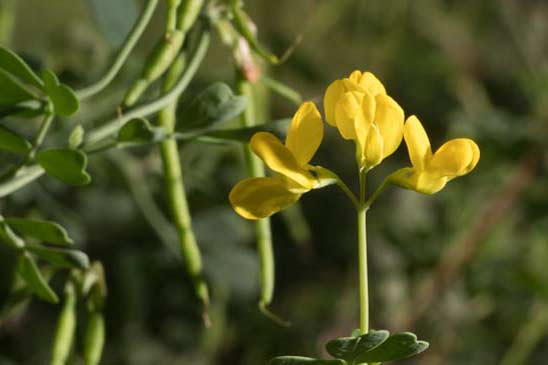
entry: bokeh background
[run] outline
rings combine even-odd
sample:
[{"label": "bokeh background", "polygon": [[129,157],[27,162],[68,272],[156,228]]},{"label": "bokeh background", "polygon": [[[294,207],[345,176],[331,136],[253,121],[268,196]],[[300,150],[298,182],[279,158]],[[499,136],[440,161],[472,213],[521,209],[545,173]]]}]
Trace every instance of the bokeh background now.
[{"label": "bokeh background", "polygon": [[[481,160],[473,174],[453,181],[434,197],[394,188],[384,193],[369,213],[368,224],[372,327],[414,331],[432,344],[425,354],[398,364],[445,365],[548,364],[548,149],[548,3],[544,0],[276,0],[245,1],[263,43],[279,55],[302,34],[302,41],[286,63],[262,70],[320,104],[326,85],[356,69],[374,71],[408,115],[417,114],[428,130],[434,147],[453,137],[471,137],[481,146]],[[306,194],[299,205],[273,218],[276,265],[276,294],[272,310],[293,323],[291,328],[280,328],[257,311],[258,269],[252,224],[235,215],[227,201],[228,190],[244,175],[241,147],[191,143],[180,147],[195,229],[203,251],[207,277],[213,291],[212,328],[203,329],[198,306],[176,249],[167,217],[158,149],[148,147],[96,155],[89,161],[93,184],[75,190],[45,177],[1,202],[2,215],[35,215],[62,222],[82,250],[104,263],[109,291],[106,309],[108,337],[103,364],[231,364],[262,365],[272,356],[286,354],[321,356],[326,340],[349,334],[358,324],[356,232],[352,206],[334,186]],[[38,68],[51,67],[70,85],[80,86],[98,78],[135,19],[142,3],[134,0],[0,0],[0,43],[11,47]],[[59,308],[36,300],[23,309],[0,318],[0,364],[46,364]],[[101,117],[112,112],[162,30],[163,12],[158,8],[154,21],[113,86],[84,107],[76,120],[66,120],[56,126],[58,138],[65,138],[75,122],[100,123]],[[330,128],[314,162],[336,170],[354,189],[358,186],[352,145],[339,138],[336,131]],[[234,84],[234,67],[229,53],[217,38],[188,93],[194,93],[215,80]],[[258,85],[261,102],[259,117],[266,121],[292,116],[296,105]],[[403,144],[397,153],[372,172],[368,186],[373,187],[394,170],[409,163]],[[3,273],[13,267],[8,252],[0,255]],[[0,279],[4,293],[9,284],[4,274]]]}]

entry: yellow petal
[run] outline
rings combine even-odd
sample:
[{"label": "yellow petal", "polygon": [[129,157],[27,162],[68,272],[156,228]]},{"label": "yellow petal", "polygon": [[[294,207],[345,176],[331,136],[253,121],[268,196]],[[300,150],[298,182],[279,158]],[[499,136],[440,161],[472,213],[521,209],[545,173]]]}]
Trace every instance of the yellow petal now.
[{"label": "yellow petal", "polygon": [[371,168],[377,165],[382,161],[383,157],[383,149],[384,149],[382,137],[378,128],[375,124],[372,124],[368,133],[367,138],[365,145],[364,152],[364,158],[363,162],[365,167]]},{"label": "yellow petal", "polygon": [[257,178],[250,178],[240,181],[231,191],[229,195],[230,202],[235,211],[244,218],[253,220],[267,217],[285,208],[294,203],[299,199],[301,195],[290,192],[287,188],[285,181],[279,177],[261,177]]},{"label": "yellow petal", "polygon": [[465,175],[473,169],[479,160],[479,149],[473,140],[462,138],[451,140],[442,145],[434,154],[431,160],[428,164],[427,169],[432,173],[441,176],[453,177]]},{"label": "yellow petal", "polygon": [[327,123],[331,125],[336,127],[335,114],[336,105],[342,96],[345,92],[345,88],[341,80],[336,80],[329,85],[325,93],[323,102],[324,106],[324,110]]},{"label": "yellow petal", "polygon": [[432,156],[430,143],[427,135],[422,125],[416,116],[409,117],[405,123],[404,130],[404,136],[411,162],[414,167],[418,170],[424,170],[426,161]]},{"label": "yellow petal", "polygon": [[288,131],[285,145],[293,154],[298,163],[304,166],[309,163],[319,147],[323,137],[323,123],[319,112],[313,102],[305,102],[300,107],[295,114]]},{"label": "yellow petal", "polygon": [[315,178],[305,169],[299,164],[289,149],[283,145],[279,139],[271,133],[263,132],[258,132],[251,139],[250,144],[253,151],[273,170],[281,174],[286,176],[306,188],[312,188],[316,182]]},{"label": "yellow petal", "polygon": [[359,93],[361,98],[360,109],[356,116],[354,118],[354,126],[355,130],[356,138],[363,151],[367,142],[366,140],[372,124],[374,120],[376,106],[375,99],[367,92]]},{"label": "yellow petal", "polygon": [[364,72],[359,79],[358,84],[367,90],[371,95],[376,96],[380,94],[386,94],[386,90],[384,86],[376,76],[370,72]]},{"label": "yellow petal", "polygon": [[357,84],[359,84],[362,77],[362,72],[358,70],[356,70],[352,72],[348,77],[349,80]]},{"label": "yellow petal", "polygon": [[337,104],[335,110],[335,115],[336,125],[341,135],[345,139],[356,139],[356,135],[355,120],[359,113],[361,113],[361,103],[364,93],[355,92],[347,92],[342,95]]},{"label": "yellow petal", "polygon": [[390,182],[403,188],[416,191],[425,194],[433,194],[441,190],[446,184],[449,178],[443,177],[435,176],[423,171],[418,171],[413,168],[401,168],[388,177]]},{"label": "yellow petal", "polygon": [[403,137],[404,123],[404,113],[402,108],[397,103],[397,102],[387,95],[383,94],[380,94],[375,97],[376,105],[375,116],[374,121],[378,127],[384,143],[383,158],[386,158],[396,151],[401,143]]}]

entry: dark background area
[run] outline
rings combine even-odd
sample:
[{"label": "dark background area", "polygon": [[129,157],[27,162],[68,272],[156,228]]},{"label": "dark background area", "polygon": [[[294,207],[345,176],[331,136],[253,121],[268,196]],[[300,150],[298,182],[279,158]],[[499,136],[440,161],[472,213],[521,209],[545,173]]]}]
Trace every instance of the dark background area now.
[{"label": "dark background area", "polygon": [[[432,345],[424,355],[397,364],[446,365],[502,365],[512,351],[520,353],[523,362],[511,365],[548,363],[548,157],[548,1],[534,0],[370,0],[258,0],[245,2],[265,45],[279,55],[301,34],[304,38],[287,62],[279,66],[263,67],[265,72],[300,92],[304,98],[320,103],[328,83],[357,69],[374,71],[408,115],[417,114],[428,131],[434,148],[453,137],[472,137],[481,148],[481,160],[473,173],[453,181],[433,197],[390,187],[368,214],[371,314],[373,328],[413,331]],[[323,344],[331,338],[348,335],[358,325],[357,257],[355,220],[352,206],[335,186],[305,194],[298,205],[272,219],[276,261],[276,293],[272,310],[293,323],[291,328],[281,328],[258,312],[258,265],[251,223],[237,216],[228,205],[228,191],[244,174],[240,147],[190,143],[180,147],[195,230],[204,254],[205,269],[212,291],[212,329],[203,329],[198,305],[178,254],[160,240],[158,232],[169,233],[158,148],[146,147],[92,156],[89,169],[94,183],[82,188],[70,188],[46,177],[0,202],[3,215],[47,217],[63,224],[75,239],[77,246],[104,265],[109,289],[106,310],[107,340],[102,364],[227,364],[258,365],[279,354],[323,355]],[[82,86],[100,77],[143,4],[132,0],[0,0],[0,44],[8,45],[35,66],[52,68],[69,85]],[[0,319],[0,364],[46,364],[59,307],[35,300],[23,310]],[[81,110],[77,117],[56,124],[58,139],[65,138],[76,122],[93,125],[116,108],[125,90],[139,71],[145,56],[162,31],[162,8],[115,83]],[[325,140],[313,162],[335,170],[356,190],[357,180],[352,144],[342,140],[335,129],[328,127]],[[188,93],[196,92],[215,80],[234,84],[234,68],[230,54],[217,38]],[[267,121],[292,116],[295,105],[259,86],[261,97],[260,117]],[[370,191],[394,170],[409,164],[404,145],[370,175]],[[152,199],[160,208],[162,225],[151,226],[136,203],[141,198]],[[0,254],[2,272],[13,266],[8,252]],[[10,285],[0,277],[2,287]]]}]

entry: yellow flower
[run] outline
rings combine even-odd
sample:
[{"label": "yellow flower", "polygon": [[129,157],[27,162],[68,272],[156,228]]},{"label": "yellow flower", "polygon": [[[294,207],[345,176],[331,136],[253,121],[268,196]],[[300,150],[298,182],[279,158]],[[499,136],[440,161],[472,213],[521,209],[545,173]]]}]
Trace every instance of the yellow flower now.
[{"label": "yellow flower", "polygon": [[480,150],[476,143],[470,139],[460,138],[451,140],[442,145],[436,152],[432,153],[429,139],[422,125],[416,116],[412,116],[407,119],[404,129],[404,136],[411,162],[413,167],[404,168],[397,171],[389,178],[391,182],[402,187],[426,194],[432,194],[440,191],[451,179],[467,174],[475,168],[480,158]]},{"label": "yellow flower", "polygon": [[233,188],[229,195],[229,199],[235,211],[243,217],[249,219],[258,219],[267,217],[283,209],[297,201],[303,193],[323,185],[317,173],[322,173],[323,169],[309,165],[310,161],[319,147],[323,137],[323,123],[319,112],[313,102],[305,102],[298,109],[293,118],[286,137],[285,146],[274,134],[263,132],[256,133],[251,139],[250,144],[252,151],[263,160],[268,167],[280,175],[270,177],[247,178],[241,181]]},{"label": "yellow flower", "polygon": [[402,109],[387,93],[384,86],[372,73],[355,71],[347,78],[337,80],[330,84],[326,91],[324,98],[324,109],[327,122],[331,125],[337,127],[342,137],[348,140],[354,140],[356,144],[357,159],[360,167],[369,169],[377,165],[385,158],[395,152],[403,139],[404,113]]}]

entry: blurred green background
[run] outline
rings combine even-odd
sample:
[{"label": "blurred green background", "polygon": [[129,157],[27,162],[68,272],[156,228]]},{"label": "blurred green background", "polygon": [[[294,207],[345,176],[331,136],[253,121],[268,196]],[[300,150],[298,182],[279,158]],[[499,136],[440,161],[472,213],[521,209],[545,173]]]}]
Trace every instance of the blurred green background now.
[{"label": "blurred green background", "polygon": [[[413,331],[432,344],[428,352],[397,364],[445,365],[548,364],[548,149],[548,3],[544,0],[276,0],[245,1],[248,10],[259,30],[259,39],[279,55],[301,34],[304,38],[286,63],[263,70],[303,94],[304,98],[320,103],[327,84],[357,69],[374,71],[408,115],[418,115],[431,137],[434,149],[453,137],[472,137],[481,148],[481,161],[472,174],[454,181],[433,197],[393,188],[383,194],[368,215],[371,313],[373,328]],[[0,202],[3,216],[40,216],[60,222],[68,229],[80,248],[105,265],[109,293],[106,310],[108,332],[103,364],[227,364],[258,365],[279,354],[323,355],[323,345],[328,339],[349,334],[358,325],[357,258],[355,219],[351,204],[334,186],[304,195],[300,205],[273,217],[277,285],[273,311],[294,323],[290,328],[281,328],[260,314],[256,305],[258,294],[258,267],[251,223],[240,218],[231,209],[226,196],[233,185],[244,176],[241,147],[191,143],[180,148],[193,218],[212,292],[212,329],[203,329],[199,308],[172,239],[172,229],[167,220],[158,148],[145,147],[93,156],[89,164],[94,183],[83,188],[69,188],[46,177]],[[99,78],[134,21],[143,3],[132,0],[0,0],[0,43],[11,47],[37,68],[50,67],[67,83],[79,87]],[[0,364],[46,364],[59,307],[34,300],[26,309],[0,318]],[[91,102],[84,104],[77,118],[56,125],[59,139],[66,137],[76,121],[97,120],[115,110],[124,92],[139,70],[148,51],[162,33],[162,8],[114,85]],[[335,170],[356,190],[357,182],[352,146],[330,128],[314,162]],[[215,80],[234,84],[234,68],[230,53],[217,38],[188,93],[194,93]],[[297,107],[260,86],[262,121],[290,117]],[[409,163],[404,146],[371,174],[369,186],[374,188],[387,174]],[[7,273],[13,266],[8,253],[0,256],[2,301],[10,284]],[[159,222],[153,229],[143,212]]]}]

